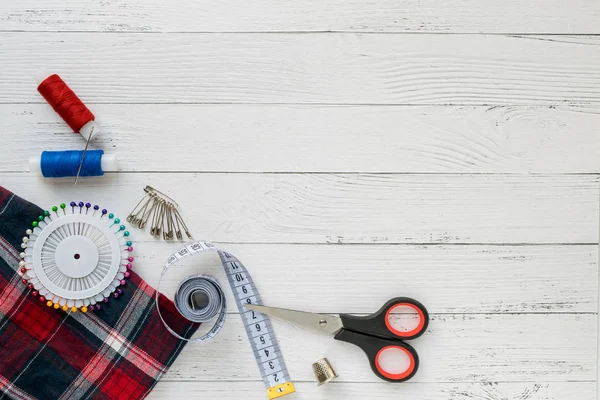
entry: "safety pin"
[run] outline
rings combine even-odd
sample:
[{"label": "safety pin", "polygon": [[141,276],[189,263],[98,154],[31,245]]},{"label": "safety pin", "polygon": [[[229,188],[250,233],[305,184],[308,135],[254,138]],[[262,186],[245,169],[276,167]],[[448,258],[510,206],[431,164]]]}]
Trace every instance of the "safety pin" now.
[{"label": "safety pin", "polygon": [[169,196],[162,192],[154,188],[149,185],[146,185],[144,189],[144,191],[148,193],[152,193],[153,192],[165,197],[166,198],[177,207],[178,207],[178,205],[176,201]]}]

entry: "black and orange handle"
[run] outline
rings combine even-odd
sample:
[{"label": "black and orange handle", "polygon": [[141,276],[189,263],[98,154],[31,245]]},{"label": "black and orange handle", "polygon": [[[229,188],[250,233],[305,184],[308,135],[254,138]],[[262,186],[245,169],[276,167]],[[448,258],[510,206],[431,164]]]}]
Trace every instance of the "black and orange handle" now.
[{"label": "black and orange handle", "polygon": [[[358,316],[346,314],[340,314],[344,329],[390,339],[394,339],[409,340],[417,338],[425,332],[429,323],[429,315],[425,307],[419,302],[411,298],[405,297],[398,297],[392,299],[387,302],[376,312],[367,316]],[[419,317],[419,323],[415,328],[409,331],[401,331],[394,328],[390,322],[390,315],[396,307],[406,307],[412,309]]]},{"label": "black and orange handle", "polygon": [[[429,315],[425,307],[419,302],[413,299],[405,297],[398,297],[390,300],[384,304],[380,310],[368,316],[357,316],[346,314],[339,315],[344,327],[335,335],[335,339],[353,344],[361,348],[366,354],[369,360],[371,368],[376,375],[382,379],[393,382],[402,382],[412,378],[417,371],[419,364],[418,355],[414,349],[403,341],[417,338],[425,332],[429,323]],[[381,354],[387,349],[395,349],[403,351],[407,355],[409,362],[408,368],[404,371],[391,373],[383,369],[379,361]],[[419,316],[419,321],[416,327],[410,330],[404,331],[395,328],[390,321],[392,311],[398,307],[405,307],[413,310]]]},{"label": "black and orange handle", "polygon": [[[363,350],[367,356],[372,370],[375,375],[384,380],[391,382],[402,382],[410,379],[414,376],[418,369],[419,363],[419,359],[417,354],[411,346],[399,340],[390,340],[364,334],[344,329],[342,329],[335,335],[335,339],[354,344]],[[380,364],[379,359],[381,355],[385,350],[395,348],[404,351],[408,357],[409,361],[409,365],[406,370],[396,373],[392,373],[384,370]]]}]

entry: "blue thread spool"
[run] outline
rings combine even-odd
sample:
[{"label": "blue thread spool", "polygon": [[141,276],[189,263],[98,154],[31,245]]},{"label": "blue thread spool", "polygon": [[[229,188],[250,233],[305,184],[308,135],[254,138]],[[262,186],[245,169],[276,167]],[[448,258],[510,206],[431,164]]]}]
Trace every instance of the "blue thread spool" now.
[{"label": "blue thread spool", "polygon": [[[46,151],[42,152],[41,157],[34,157],[30,158],[30,171],[48,177],[73,177],[77,174],[83,153],[83,151],[77,150],[70,150],[68,151]],[[115,155],[105,155],[103,150],[88,150],[81,169],[80,176],[102,176],[105,172],[117,170],[117,163]]]}]

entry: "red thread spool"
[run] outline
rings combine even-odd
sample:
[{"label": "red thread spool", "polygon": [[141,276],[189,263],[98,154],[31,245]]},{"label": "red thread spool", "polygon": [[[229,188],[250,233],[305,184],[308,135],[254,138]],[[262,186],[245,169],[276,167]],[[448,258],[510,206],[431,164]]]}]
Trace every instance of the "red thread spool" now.
[{"label": "red thread spool", "polygon": [[37,90],[69,126],[74,132],[79,133],[87,140],[90,136],[93,137],[99,132],[99,126],[94,122],[95,116],[86,106],[66,83],[56,74],[49,75],[42,72],[36,76],[39,83]]}]

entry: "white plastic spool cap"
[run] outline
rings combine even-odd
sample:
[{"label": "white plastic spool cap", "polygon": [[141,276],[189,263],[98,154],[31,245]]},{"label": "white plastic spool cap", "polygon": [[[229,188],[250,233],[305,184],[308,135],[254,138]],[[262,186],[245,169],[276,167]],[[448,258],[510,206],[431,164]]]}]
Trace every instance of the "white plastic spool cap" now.
[{"label": "white plastic spool cap", "polygon": [[93,120],[92,120],[88,122],[81,128],[79,133],[80,133],[83,138],[87,140],[95,137],[100,131],[100,126]]},{"label": "white plastic spool cap", "polygon": [[[117,160],[116,155],[112,154],[103,154],[101,158],[101,167],[104,172],[113,172],[118,171],[118,164]],[[31,172],[37,175],[42,176],[41,165],[41,156],[35,156],[29,158],[29,168]]]},{"label": "white plastic spool cap", "polygon": [[[86,141],[95,137],[100,131],[100,127],[94,120],[90,120],[79,130],[81,135]],[[47,70],[39,70],[34,74],[34,79],[38,87],[44,80],[54,74],[47,71]]]}]

